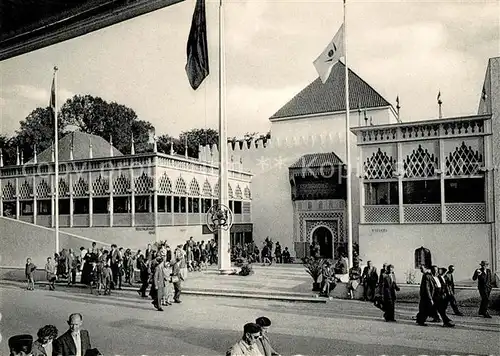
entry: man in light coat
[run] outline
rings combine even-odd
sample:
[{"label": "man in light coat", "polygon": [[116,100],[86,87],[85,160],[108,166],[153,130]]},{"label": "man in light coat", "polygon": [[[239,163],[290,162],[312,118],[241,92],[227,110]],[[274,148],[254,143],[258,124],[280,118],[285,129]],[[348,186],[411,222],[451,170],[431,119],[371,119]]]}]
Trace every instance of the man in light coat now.
[{"label": "man in light coat", "polygon": [[248,323],[244,325],[244,332],[242,338],[226,352],[226,356],[264,356],[259,348],[257,343],[261,336],[261,329],[259,325],[254,323]]},{"label": "man in light coat", "polygon": [[161,306],[161,302],[164,296],[166,286],[168,285],[168,281],[170,277],[167,265],[165,260],[158,264],[155,270],[154,277],[154,284],[155,292],[153,304],[158,311],[163,311]]}]

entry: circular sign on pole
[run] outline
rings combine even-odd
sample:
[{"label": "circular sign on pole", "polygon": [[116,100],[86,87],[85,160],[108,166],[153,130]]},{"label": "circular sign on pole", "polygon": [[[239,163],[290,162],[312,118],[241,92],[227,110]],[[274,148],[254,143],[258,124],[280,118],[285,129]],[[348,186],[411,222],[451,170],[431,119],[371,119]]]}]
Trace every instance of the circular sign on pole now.
[{"label": "circular sign on pole", "polygon": [[208,227],[211,232],[215,232],[220,228],[226,231],[230,229],[233,224],[233,212],[226,206],[221,204],[217,204],[212,206],[206,214],[206,222]]}]

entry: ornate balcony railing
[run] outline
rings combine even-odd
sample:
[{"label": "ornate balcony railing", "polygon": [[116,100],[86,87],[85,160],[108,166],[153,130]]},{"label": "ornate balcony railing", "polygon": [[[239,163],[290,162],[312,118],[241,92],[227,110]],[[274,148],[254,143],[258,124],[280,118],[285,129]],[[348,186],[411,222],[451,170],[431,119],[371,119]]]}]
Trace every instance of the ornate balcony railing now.
[{"label": "ornate balcony railing", "polygon": [[399,223],[399,205],[366,205],[364,207],[365,223]]},{"label": "ornate balcony railing", "polygon": [[441,215],[441,204],[407,204],[403,205],[403,221],[399,219],[399,205],[366,205],[363,207],[364,211],[364,223],[383,223],[381,224],[398,223],[482,223],[486,222],[486,203],[445,203],[444,217]]},{"label": "ornate balcony railing", "polygon": [[460,223],[471,222],[486,222],[486,204],[482,203],[445,203],[445,214],[447,222],[456,222]]},{"label": "ornate balcony railing", "polygon": [[[171,156],[160,153],[143,153],[134,155],[87,159],[83,160],[63,161],[59,163],[59,170],[61,175],[76,173],[80,174],[85,172],[121,170],[130,168],[135,169],[147,169],[153,167],[155,163],[155,158],[158,158],[158,166],[172,168],[211,175],[218,175],[218,166],[191,158],[186,158],[179,156]],[[29,164],[0,167],[0,178],[5,177],[19,177],[36,175],[41,176],[53,175],[56,165],[52,162],[41,162],[36,164]],[[240,165],[229,162],[228,175],[232,178],[250,181],[253,174],[242,170]]]},{"label": "ornate balcony railing", "polygon": [[361,127],[350,129],[357,135],[358,145],[377,144],[383,142],[412,141],[454,137],[475,136],[485,135],[491,133],[491,125],[490,121],[491,115],[477,115],[475,116],[459,117],[425,121]]}]

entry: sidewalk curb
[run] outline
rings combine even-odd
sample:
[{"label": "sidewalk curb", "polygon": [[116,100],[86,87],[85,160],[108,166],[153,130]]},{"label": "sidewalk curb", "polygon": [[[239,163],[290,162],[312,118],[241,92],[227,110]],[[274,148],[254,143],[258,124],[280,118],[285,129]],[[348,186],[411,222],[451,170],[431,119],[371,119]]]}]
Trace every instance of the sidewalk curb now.
[{"label": "sidewalk curb", "polygon": [[[294,302],[327,304],[327,300],[322,298],[299,296],[261,294],[241,293],[226,291],[216,292],[218,291],[200,290],[192,290],[186,289],[181,292],[187,295],[217,297],[225,297],[249,299],[257,299],[281,301]],[[69,287],[68,287],[67,283],[56,282],[56,285],[64,288],[70,288],[88,289],[89,287],[80,283],[77,283]],[[138,287],[133,287],[126,286],[119,290],[114,291],[116,292],[137,292]],[[40,281],[35,285],[48,287],[49,283],[45,281]],[[8,280],[3,280],[18,285],[26,284],[24,282]]]}]

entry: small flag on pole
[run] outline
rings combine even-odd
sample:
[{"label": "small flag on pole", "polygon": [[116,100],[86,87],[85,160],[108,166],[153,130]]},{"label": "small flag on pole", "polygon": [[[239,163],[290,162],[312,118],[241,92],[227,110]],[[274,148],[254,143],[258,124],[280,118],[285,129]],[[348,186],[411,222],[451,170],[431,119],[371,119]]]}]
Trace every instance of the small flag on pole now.
[{"label": "small flag on pole", "polygon": [[200,86],[203,81],[209,74],[208,46],[207,41],[206,16],[205,11],[205,0],[197,0],[190,31],[187,46],[187,63],[185,68],[191,87],[195,90]]},{"label": "small flag on pole", "polygon": [[331,71],[333,67],[339,60],[339,59],[345,55],[343,38],[344,36],[344,25],[342,25],[332,40],[327,46],[324,50],[319,56],[313,63],[320,77],[323,84],[327,81],[330,75]]},{"label": "small flag on pole", "polygon": [[49,102],[49,106],[51,110],[52,119],[54,118],[56,109],[56,96],[55,81],[55,77],[53,77],[52,85],[51,88],[51,92]]},{"label": "small flag on pole", "polygon": [[437,96],[437,100],[438,104],[442,104],[441,97],[441,92],[439,91]]}]

